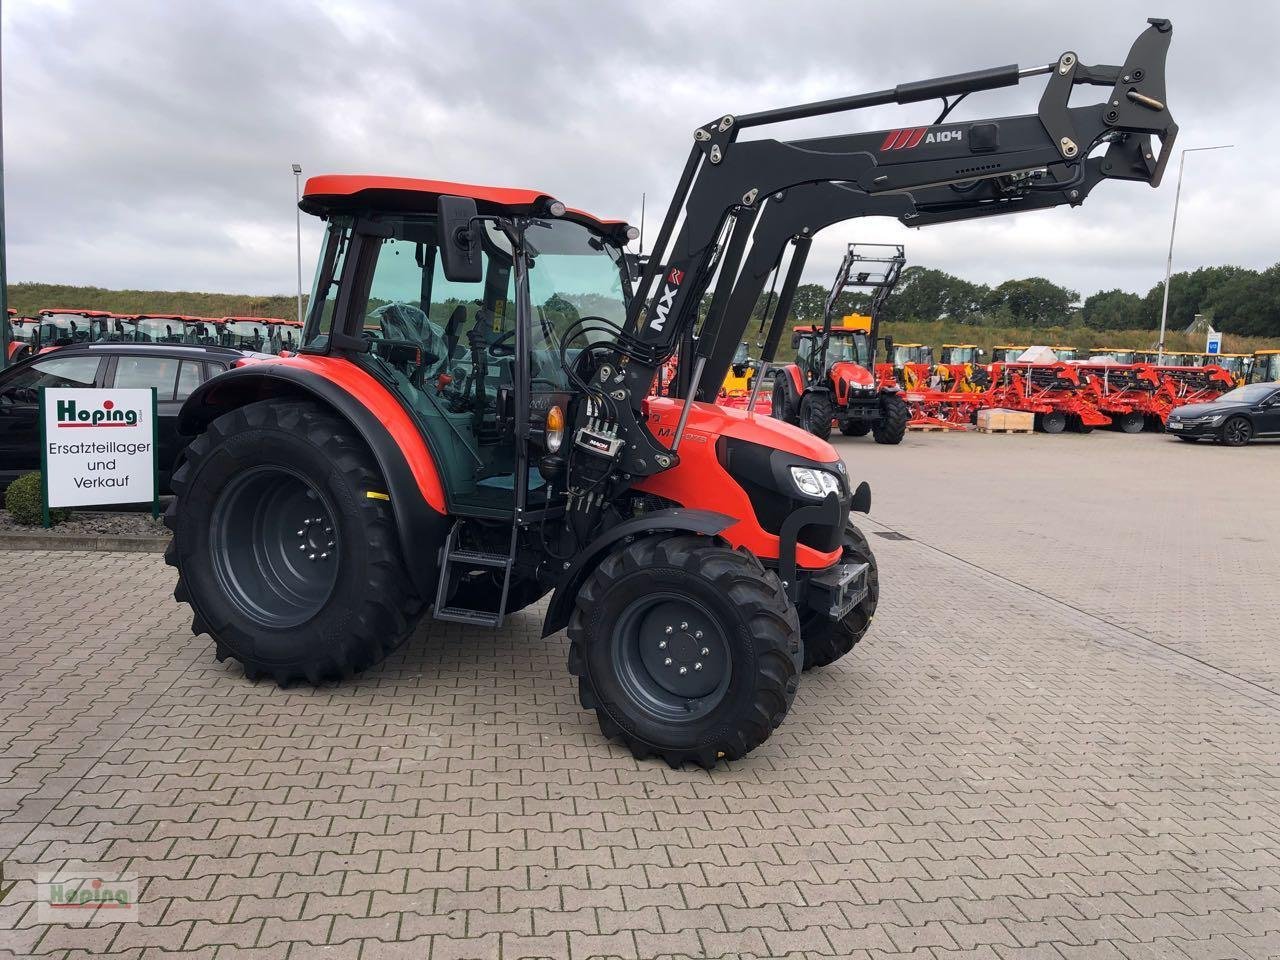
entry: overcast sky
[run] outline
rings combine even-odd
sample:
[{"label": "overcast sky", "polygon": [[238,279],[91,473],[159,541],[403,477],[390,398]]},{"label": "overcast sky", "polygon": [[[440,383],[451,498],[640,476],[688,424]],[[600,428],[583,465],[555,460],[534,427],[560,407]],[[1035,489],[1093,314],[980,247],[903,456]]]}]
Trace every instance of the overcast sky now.
[{"label": "overcast sky", "polygon": [[[714,117],[876,89],[926,77],[1009,63],[1042,64],[1070,48],[1086,63],[1120,63],[1149,15],[1170,16],[1176,29],[1169,61],[1169,101],[1185,147],[1234,142],[1234,150],[1189,156],[1174,269],[1227,262],[1261,268],[1280,259],[1280,193],[1275,184],[1279,134],[1274,44],[1280,37],[1280,4],[1266,2],[1062,3],[852,2],[457,2],[106,2],[3,0],[2,14],[6,226],[10,280],[272,294],[296,289],[292,161],[307,171],[392,174],[537,188],[601,215],[638,220],[641,191],[648,193],[651,232],[668,201],[695,126]],[[1085,294],[1117,286],[1143,293],[1162,276],[1176,176],[1176,159],[1162,187],[1106,181],[1083,207],[911,231],[885,219],[829,227],[816,243],[805,280],[828,283],[847,240],[905,242],[910,262],[934,266],[979,282],[1040,274]],[[929,123],[937,106],[919,104],[779,127],[785,137]],[[971,96],[955,119],[1034,112],[1044,81],[1036,77],[1015,89]],[[303,216],[303,262],[308,286],[319,235],[318,222]],[[1077,102],[1102,95],[1101,88],[1078,88]]]}]

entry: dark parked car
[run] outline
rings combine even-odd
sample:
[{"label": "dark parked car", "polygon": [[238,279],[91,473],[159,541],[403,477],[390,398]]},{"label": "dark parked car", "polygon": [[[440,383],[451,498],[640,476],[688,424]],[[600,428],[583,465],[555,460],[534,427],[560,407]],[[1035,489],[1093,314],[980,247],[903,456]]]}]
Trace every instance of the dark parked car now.
[{"label": "dark parked car", "polygon": [[1251,384],[1234,389],[1207,403],[1186,405],[1175,410],[1169,416],[1166,428],[1168,432],[1190,442],[1209,437],[1231,446],[1241,446],[1256,438],[1280,437],[1280,382]]},{"label": "dark parked car", "polygon": [[201,382],[228,368],[246,353],[228,348],[170,344],[102,343],[67,346],[26,360],[0,372],[0,489],[23,474],[40,468],[39,431],[39,388],[44,387],[155,387],[157,391],[157,449],[160,493],[169,493],[169,476],[176,458],[188,441],[177,432],[177,416],[184,400]]}]

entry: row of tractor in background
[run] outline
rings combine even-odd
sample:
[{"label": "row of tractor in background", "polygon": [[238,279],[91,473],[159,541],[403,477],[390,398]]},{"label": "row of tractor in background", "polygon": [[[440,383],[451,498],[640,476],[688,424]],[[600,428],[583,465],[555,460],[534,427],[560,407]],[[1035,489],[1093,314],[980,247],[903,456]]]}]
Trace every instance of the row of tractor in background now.
[{"label": "row of tractor in background", "polygon": [[213,318],[165,314],[121,314],[100,310],[52,308],[41,309],[34,317],[19,316],[13,308],[9,308],[10,338],[8,356],[11,364],[34,354],[73,344],[104,342],[183,344],[229,347],[240,350],[272,354],[297,350],[302,323],[294,319],[237,316]]},{"label": "row of tractor in background", "polygon": [[[1245,383],[1280,381],[1280,350],[1260,350],[1251,355],[1175,353],[1103,348],[1083,354],[1072,346],[995,345],[989,362],[976,344],[942,344],[938,360],[931,345],[897,342],[879,335],[879,315],[900,274],[905,258],[901,245],[850,244],[830,291],[822,324],[793,329],[794,362],[778,364],[748,360],[748,345],[742,343],[718,401],[724,406],[754,409],[799,426],[825,440],[836,427],[846,436],[872,435],[877,443],[898,444],[910,428],[964,430],[977,423],[979,410],[993,408],[1032,413],[1035,430],[1047,433],[1086,432],[1108,425],[1127,433],[1163,429],[1171,412],[1180,406],[1209,402]],[[869,313],[835,317],[837,300],[850,288],[869,292]]]}]

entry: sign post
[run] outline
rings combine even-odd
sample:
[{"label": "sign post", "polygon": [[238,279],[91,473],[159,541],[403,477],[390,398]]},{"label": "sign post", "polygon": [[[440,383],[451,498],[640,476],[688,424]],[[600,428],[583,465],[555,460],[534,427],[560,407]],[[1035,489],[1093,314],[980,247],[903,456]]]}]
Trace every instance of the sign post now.
[{"label": "sign post", "polygon": [[158,517],[157,408],[155,388],[103,389],[47,388],[41,389],[41,461],[45,527],[49,526],[49,508],[151,502],[153,517]]}]

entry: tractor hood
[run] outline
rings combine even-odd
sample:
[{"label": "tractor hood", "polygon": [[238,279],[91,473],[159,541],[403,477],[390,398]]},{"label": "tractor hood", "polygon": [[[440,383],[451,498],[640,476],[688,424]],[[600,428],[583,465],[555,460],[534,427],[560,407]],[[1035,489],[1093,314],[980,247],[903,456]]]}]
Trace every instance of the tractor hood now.
[{"label": "tractor hood", "polygon": [[[824,463],[836,463],[841,460],[832,445],[813,436],[800,428],[767,416],[754,415],[745,410],[726,408],[703,402],[694,402],[687,421],[683,444],[707,444],[713,447],[720,436],[747,441],[790,453],[803,458]],[[649,429],[658,440],[669,447],[674,439],[684,401],[665,397],[650,397],[646,402]]]},{"label": "tractor hood", "polygon": [[866,387],[874,386],[872,375],[866,368],[856,363],[848,361],[840,361],[833,364],[831,370],[831,377],[834,382],[843,382],[851,386]]}]

